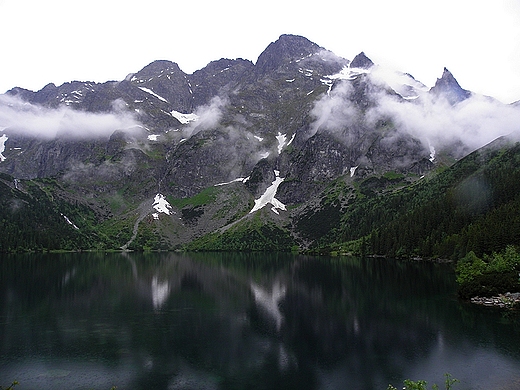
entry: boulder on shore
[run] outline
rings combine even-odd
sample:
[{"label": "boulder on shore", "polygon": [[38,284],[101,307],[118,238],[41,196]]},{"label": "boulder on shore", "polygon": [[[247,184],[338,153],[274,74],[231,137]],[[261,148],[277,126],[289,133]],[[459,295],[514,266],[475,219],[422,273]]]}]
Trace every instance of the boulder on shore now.
[{"label": "boulder on shore", "polygon": [[509,293],[501,294],[499,296],[489,297],[474,297],[470,299],[471,303],[487,306],[492,306],[502,308],[520,308],[520,293]]}]

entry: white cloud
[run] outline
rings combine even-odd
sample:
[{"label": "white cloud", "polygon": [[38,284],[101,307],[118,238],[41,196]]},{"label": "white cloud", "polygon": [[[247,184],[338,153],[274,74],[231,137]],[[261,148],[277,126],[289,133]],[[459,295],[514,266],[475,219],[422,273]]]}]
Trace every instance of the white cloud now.
[{"label": "white cloud", "polygon": [[458,104],[452,106],[443,99],[435,99],[426,93],[418,100],[411,102],[406,102],[388,95],[380,94],[377,99],[378,104],[370,114],[374,118],[384,115],[389,116],[394,120],[398,128],[407,132],[422,140],[425,145],[429,144],[436,148],[448,146],[459,140],[471,151],[481,147],[501,136],[515,133],[520,131],[520,110],[510,105],[505,105],[495,100],[478,95],[474,95],[468,99]]},{"label": "white cloud", "polygon": [[228,104],[228,99],[222,97],[217,96],[213,97],[208,105],[199,106],[194,113],[197,119],[189,123],[189,124],[183,131],[183,137],[190,137],[201,131],[215,128],[219,123],[223,113],[222,111],[226,104]]},{"label": "white cloud", "polygon": [[501,136],[520,133],[520,107],[504,104],[494,99],[480,95],[474,94],[469,98],[455,105],[451,105],[444,99],[431,96],[419,82],[415,86],[418,99],[408,100],[387,92],[388,88],[377,88],[389,83],[395,90],[404,81],[412,85],[414,80],[405,75],[396,75],[390,72],[378,70],[367,76],[379,87],[369,87],[365,98],[372,103],[362,116],[361,110],[349,99],[354,91],[351,81],[342,81],[327,95],[318,100],[311,112],[315,119],[311,127],[311,136],[318,131],[329,131],[348,145],[352,138],[359,137],[364,125],[369,129],[374,127],[379,119],[391,119],[399,132],[406,132],[421,140],[427,149],[433,148],[437,150],[459,143],[464,148],[459,152],[466,153],[481,147]]},{"label": "white cloud", "polygon": [[335,131],[354,122],[357,116],[357,111],[353,105],[351,105],[348,99],[353,90],[351,83],[346,82],[342,82],[333,89],[329,95],[325,95],[317,101],[310,113],[316,119],[311,128],[310,136],[314,135],[319,129]]},{"label": "white cloud", "polygon": [[4,127],[6,133],[49,139],[59,136],[65,138],[89,139],[109,136],[116,130],[127,130],[140,124],[130,114],[122,111],[121,106],[118,102],[113,103],[114,110],[109,113],[93,113],[74,110],[69,107],[64,106],[54,109],[28,103],[17,98],[6,95],[0,95],[0,127]]}]

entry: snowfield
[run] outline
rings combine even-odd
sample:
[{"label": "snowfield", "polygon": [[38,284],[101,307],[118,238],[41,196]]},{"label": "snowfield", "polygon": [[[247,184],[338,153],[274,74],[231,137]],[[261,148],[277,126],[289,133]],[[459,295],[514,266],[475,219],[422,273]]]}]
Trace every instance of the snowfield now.
[{"label": "snowfield", "polygon": [[6,160],[5,155],[4,157],[2,153],[5,151],[5,142],[6,142],[8,138],[4,133],[0,138],[0,162],[4,161]]},{"label": "snowfield", "polygon": [[278,142],[278,154],[281,154],[282,150],[285,145],[287,139],[287,135],[280,132],[278,132],[278,134],[276,137],[276,138]]},{"label": "snowfield", "polygon": [[240,182],[245,183],[249,180],[249,176],[245,178],[238,178],[231,181],[222,183],[218,183],[214,185],[215,187],[220,186],[222,186],[230,184],[236,182]]},{"label": "snowfield", "polygon": [[198,115],[197,115],[193,113],[189,114],[185,114],[175,111],[171,111],[171,113],[170,114],[182,124],[187,124],[191,122],[195,121],[198,119]]},{"label": "snowfield", "polygon": [[152,91],[151,89],[143,87],[137,87],[140,89],[144,92],[145,92],[151,95],[164,102],[168,103],[168,101],[164,98]]},{"label": "snowfield", "polygon": [[74,228],[74,229],[79,230],[79,228],[65,215],[61,213],[61,216],[63,216],[66,222]]},{"label": "snowfield", "polygon": [[275,197],[278,187],[285,179],[279,176],[280,172],[276,170],[274,172],[276,177],[271,186],[268,187],[263,195],[257,200],[255,200],[255,204],[253,208],[250,212],[250,214],[262,208],[268,204],[270,204],[273,206],[271,209],[274,213],[279,214],[278,210],[286,210],[286,206]]},{"label": "snowfield", "polygon": [[171,215],[172,211],[172,209],[171,205],[170,205],[162,194],[157,194],[154,199],[154,202],[152,206],[157,212],[158,213],[153,213],[152,215],[155,219],[159,219],[159,213],[163,213],[169,215]]}]

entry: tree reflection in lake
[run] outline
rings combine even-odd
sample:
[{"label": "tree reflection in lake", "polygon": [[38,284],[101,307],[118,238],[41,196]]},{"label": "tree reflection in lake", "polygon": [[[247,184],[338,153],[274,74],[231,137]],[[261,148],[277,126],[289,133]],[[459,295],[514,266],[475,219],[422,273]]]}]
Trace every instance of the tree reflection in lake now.
[{"label": "tree reflection in lake", "polygon": [[445,371],[461,380],[460,389],[506,388],[520,384],[520,334],[517,316],[460,303],[455,296],[454,277],[449,265],[403,262],[384,259],[318,258],[286,254],[267,254],[87,253],[79,254],[8,256],[1,257],[0,296],[0,378],[5,386],[15,379],[21,383],[20,389],[45,389],[68,388],[108,389],[113,386],[123,389],[250,389],[386,389],[389,383],[397,385],[408,378],[442,384]]}]

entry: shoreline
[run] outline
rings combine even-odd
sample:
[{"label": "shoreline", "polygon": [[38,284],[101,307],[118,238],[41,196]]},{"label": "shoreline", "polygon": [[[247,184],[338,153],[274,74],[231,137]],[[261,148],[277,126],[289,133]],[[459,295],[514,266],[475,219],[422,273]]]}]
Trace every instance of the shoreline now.
[{"label": "shoreline", "polygon": [[489,297],[481,297],[477,296],[470,299],[470,302],[474,304],[491,307],[496,307],[510,309],[520,309],[520,293],[512,293],[508,292],[497,296]]}]

